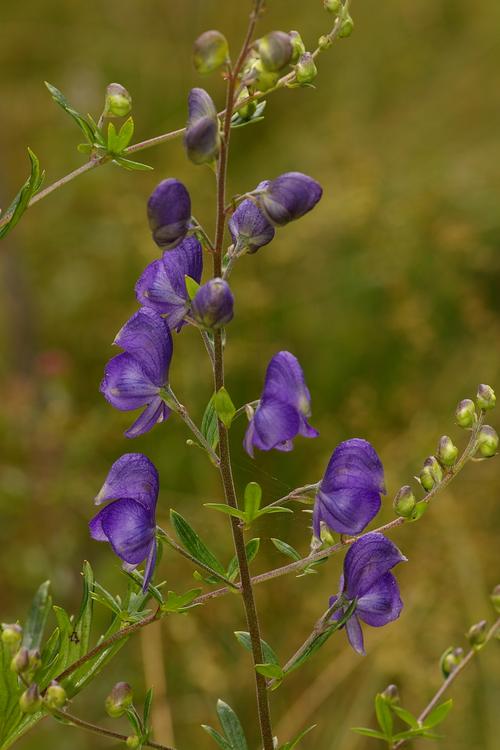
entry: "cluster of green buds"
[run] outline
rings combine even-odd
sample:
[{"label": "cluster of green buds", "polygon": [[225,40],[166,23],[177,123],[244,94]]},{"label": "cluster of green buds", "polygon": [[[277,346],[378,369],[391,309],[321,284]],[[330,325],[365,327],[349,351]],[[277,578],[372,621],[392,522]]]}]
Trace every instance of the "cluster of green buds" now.
[{"label": "cluster of green buds", "polygon": [[282,76],[289,72],[290,65],[295,71],[296,82],[302,85],[308,84],[317,76],[317,71],[312,54],[306,51],[305,45],[299,32],[295,30],[284,32],[279,30],[270,32],[256,41],[246,60],[243,70],[243,80],[250,93],[258,90],[264,92],[274,87]]},{"label": "cluster of green buds", "polygon": [[[326,11],[333,15],[340,25],[338,33],[339,38],[345,38],[351,35],[354,28],[354,23],[352,17],[351,17],[345,4],[340,0],[323,0],[323,4]],[[322,38],[326,39],[329,37],[324,37]]]},{"label": "cluster of green buds", "polygon": [[[465,429],[473,429],[478,420],[477,410],[484,414],[486,412],[493,409],[496,404],[496,396],[492,387],[486,384],[480,384],[477,391],[475,403],[472,399],[464,399],[458,405],[455,413],[457,422],[459,426]],[[480,430],[477,437],[478,455],[482,458],[490,458],[496,455],[498,449],[499,441],[498,435],[494,428],[489,425],[483,425]]]}]

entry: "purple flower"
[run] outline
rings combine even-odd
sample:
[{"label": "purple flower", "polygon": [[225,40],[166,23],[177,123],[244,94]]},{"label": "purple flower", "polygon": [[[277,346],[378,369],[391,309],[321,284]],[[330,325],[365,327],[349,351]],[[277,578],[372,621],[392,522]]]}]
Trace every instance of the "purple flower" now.
[{"label": "purple flower", "polygon": [[147,209],[149,223],[154,240],[159,247],[165,249],[172,249],[184,238],[190,226],[191,218],[191,202],[188,190],[181,182],[172,177],[161,182],[154,190],[149,199]]},{"label": "purple flower", "polygon": [[171,330],[180,330],[183,324],[183,319],[190,306],[190,302],[186,287],[185,276],[189,276],[199,283],[202,273],[203,262],[201,245],[196,238],[190,237],[185,239],[172,251],[165,251],[162,258],[154,261],[144,270],[135,287],[136,296],[140,304],[153,309],[160,314],[166,315],[168,324]]},{"label": "purple flower", "polygon": [[355,610],[346,623],[345,626],[350,644],[357,653],[365,654],[363,637],[360,621],[374,627],[380,627],[398,618],[403,607],[396,579],[390,571],[396,565],[407,560],[396,546],[382,534],[374,532],[365,535],[353,543],[345,556],[343,573],[341,577],[339,595],[331,597],[330,606],[334,605],[340,595],[346,601],[346,605],[335,612],[332,617],[333,621],[340,619],[351,602],[356,600]]},{"label": "purple flower", "polygon": [[161,390],[168,385],[168,372],[173,350],[172,337],[166,321],[154,310],[143,307],[126,323],[116,336],[114,343],[123,348],[125,352],[114,357],[107,363],[100,389],[108,401],[116,408],[122,411],[128,411],[146,407],[142,413],[134,423],[124,434],[131,438],[141,435],[148,431],[157,423],[166,420],[171,412],[160,396]]},{"label": "purple flower", "polygon": [[184,138],[184,144],[186,148],[188,157],[195,164],[212,163],[218,156],[220,145],[219,120],[215,106],[209,94],[203,88],[194,88],[189,92],[188,103],[188,111],[189,115]]},{"label": "purple flower", "polygon": [[301,217],[312,209],[322,197],[322,189],[319,183],[310,177],[299,172],[288,172],[269,182],[262,192],[257,193],[257,202],[272,223],[281,226]]},{"label": "purple flower", "polygon": [[303,371],[296,357],[285,350],[276,354],[271,360],[267,368],[264,387],[259,404],[248,426],[244,441],[244,448],[252,458],[254,447],[263,450],[275,449],[289,452],[293,447],[292,440],[299,434],[310,438],[317,437],[319,433],[309,425],[306,418],[310,416],[310,394],[305,382]]},{"label": "purple flower", "polygon": [[96,540],[109,542],[114,552],[125,564],[128,569],[133,569],[146,559],[144,576],[143,591],[147,589],[154,570],[156,558],[156,528],[155,513],[159,487],[158,472],[150,460],[142,454],[132,453],[124,455],[115,462],[111,468],[104,484],[95,500],[96,505],[112,500],[109,504],[96,515],[89,523],[91,537]]},{"label": "purple flower", "polygon": [[314,510],[313,525],[315,536],[320,538],[322,521],[332,530],[342,534],[359,534],[377,514],[381,505],[380,493],[385,494],[384,473],[381,461],[372,445],[365,440],[356,438],[345,441],[338,445],[331,457],[317,494]]},{"label": "purple flower", "polygon": [[261,247],[269,243],[274,237],[275,233],[275,229],[262,212],[251,199],[245,199],[238,207],[230,219],[228,224],[229,228],[235,248],[236,253],[244,249],[249,253],[254,253]]},{"label": "purple flower", "polygon": [[207,328],[219,328],[225,325],[233,319],[233,313],[234,297],[227,282],[220,278],[215,278],[210,280],[198,289],[192,301],[192,314],[195,320],[203,326]]}]

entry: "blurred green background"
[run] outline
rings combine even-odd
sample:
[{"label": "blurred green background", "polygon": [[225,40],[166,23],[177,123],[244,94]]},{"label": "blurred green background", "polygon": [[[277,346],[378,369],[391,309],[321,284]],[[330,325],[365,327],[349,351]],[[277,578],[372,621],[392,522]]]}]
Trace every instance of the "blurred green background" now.
[{"label": "blurred green background", "polygon": [[[283,91],[269,98],[265,122],[234,132],[229,193],[242,192],[264,179],[294,168],[315,176],[324,185],[324,198],[312,214],[279,232],[273,244],[241,262],[234,274],[237,314],[229,330],[227,385],[238,405],[258,397],[267,361],[281,347],[293,351],[302,362],[313,398],[313,423],[322,433],[317,441],[298,440],[293,454],[259,454],[253,462],[241,451],[242,423],[233,430],[235,472],[240,491],[251,478],[262,484],[267,502],[306,482],[318,481],[337,442],[357,435],[373,442],[385,463],[389,495],[379,519],[392,518],[390,498],[401,484],[408,483],[444,432],[463,445],[466,437],[453,423],[454,406],[484,381],[500,389],[500,213],[499,3],[487,0],[475,7],[465,0],[354,2],[355,33],[321,56],[317,88]],[[145,201],[159,179],[175,175],[189,186],[197,218],[213,230],[214,190],[212,173],[189,164],[178,141],[142,153],[155,173],[127,173],[109,165],[89,173],[32,208],[1,247],[0,581],[2,621],[23,617],[35,587],[50,577],[55,600],[74,610],[78,606],[81,560],[90,559],[100,580],[117,592],[125,584],[109,547],[90,542],[86,525],[94,510],[92,502],[112,462],[125,451],[145,451],[157,465],[161,474],[160,520],[167,521],[170,506],[187,516],[226,561],[231,555],[227,518],[203,509],[201,503],[221,499],[217,476],[202,453],[182,446],[188,435],[176,418],[132,443],[122,436],[133,415],[116,412],[100,397],[98,386],[114,334],[135,309],[133,286],[143,267],[157,255],[145,219]],[[116,79],[132,91],[137,140],[180,127],[186,119],[186,94],[193,85],[206,86],[221,106],[224,88],[218,75],[200,81],[191,66],[191,43],[202,30],[220,27],[236,51],[246,27],[248,0],[86,0],[3,3],[0,55],[2,137],[0,141],[0,204],[6,206],[26,176],[28,144],[40,157],[50,183],[83,162],[75,147],[81,138],[73,123],[50,99],[42,80],[58,85],[78,109],[99,115],[106,84]],[[281,742],[309,723],[319,725],[300,747],[318,750],[361,750],[376,743],[350,733],[349,726],[373,724],[372,696],[392,681],[400,686],[404,705],[418,713],[439,685],[438,657],[450,645],[463,645],[465,631],[474,621],[492,618],[487,594],[499,580],[499,463],[471,464],[419,524],[398,530],[394,537],[411,561],[398,572],[406,607],[399,621],[381,630],[366,629],[368,656],[362,659],[347,649],[343,632],[271,697],[275,726]],[[253,747],[258,742],[250,661],[231,634],[246,627],[237,597],[225,597],[185,617],[169,617],[159,631],[131,641],[93,687],[76,699],[73,712],[106,724],[102,701],[116,679],[131,680],[140,701],[148,684],[156,684],[158,738],[183,749],[216,747],[198,725],[215,722],[215,699],[226,699],[242,716]],[[305,637],[337,586],[340,556],[314,576],[281,579],[256,589],[264,636],[285,660]],[[456,710],[446,724],[442,749],[498,749],[499,651],[493,643],[453,688]],[[198,337],[187,329],[177,338],[170,383],[198,420],[211,393],[209,369]],[[259,30],[298,28],[311,48],[330,23],[320,0],[270,0]],[[267,540],[277,535],[307,553],[309,517],[297,510],[293,517],[273,517],[255,529],[263,541],[255,572],[287,562]],[[27,750],[107,748],[110,742],[46,721],[19,744]],[[169,586],[180,591],[193,584],[189,567],[169,553],[161,565]],[[107,615],[97,611],[97,621],[104,628]]]}]

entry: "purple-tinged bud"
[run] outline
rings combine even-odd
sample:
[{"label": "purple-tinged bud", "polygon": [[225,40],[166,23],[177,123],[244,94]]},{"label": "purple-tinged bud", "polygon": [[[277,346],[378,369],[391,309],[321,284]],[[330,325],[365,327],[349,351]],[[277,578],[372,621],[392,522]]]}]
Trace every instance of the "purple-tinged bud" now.
[{"label": "purple-tinged bud", "polygon": [[195,320],[201,325],[206,328],[219,328],[230,322],[233,317],[234,298],[227,282],[219,278],[215,278],[202,285],[192,300],[192,314]]},{"label": "purple-tinged bud", "polygon": [[405,518],[409,518],[412,516],[416,503],[415,497],[410,486],[406,485],[401,487],[394,499],[393,504],[394,511],[397,515]]},{"label": "purple-tinged bud", "polygon": [[132,100],[131,96],[125,87],[118,83],[112,83],[107,86],[105,99],[104,116],[108,118],[119,117],[125,117],[132,111]]},{"label": "purple-tinged bud", "polygon": [[442,470],[435,456],[430,456],[425,461],[419,476],[420,482],[423,488],[428,492],[441,482],[442,478]]},{"label": "purple-tinged bud", "polygon": [[354,22],[352,18],[349,14],[347,14],[341,23],[340,29],[338,33],[338,38],[345,38],[349,37],[352,33],[354,29]]},{"label": "purple-tinged bud", "polygon": [[45,702],[48,708],[53,709],[60,709],[67,703],[67,694],[63,687],[53,680],[48,687],[45,694]]},{"label": "purple-tinged bud", "polygon": [[295,30],[289,31],[289,36],[292,47],[292,54],[291,63],[296,63],[300,57],[306,50],[304,43],[301,36],[299,32]]},{"label": "purple-tinged bud", "polygon": [[126,740],[126,746],[131,750],[136,750],[141,747],[141,743],[140,738],[136,735],[130,735]]},{"label": "purple-tinged bud", "polygon": [[486,640],[487,630],[487,620],[483,620],[471,626],[466,635],[468,641],[473,648],[477,650],[484,644]]},{"label": "purple-tinged bud", "polygon": [[19,699],[19,705],[22,712],[28,714],[33,714],[40,710],[42,706],[42,699],[37,685],[33,683],[22,694]]},{"label": "purple-tinged bud", "polygon": [[245,250],[249,253],[255,253],[259,248],[264,246],[271,242],[275,235],[275,229],[261,210],[255,204],[252,200],[246,198],[237,208],[230,219],[228,223],[229,230],[237,253]]},{"label": "purple-tinged bud", "polygon": [[201,34],[195,41],[193,51],[193,58],[194,66],[198,73],[203,74],[208,74],[213,72],[225,65],[229,58],[229,50],[228,43],[224,35],[220,32],[216,30],[210,30]]},{"label": "purple-tinged bud", "polygon": [[310,177],[299,172],[290,172],[281,175],[277,178],[268,182],[266,187],[257,196],[258,204],[273,224],[282,226],[301,217],[311,210],[318,202],[322,195],[322,189],[319,183]]},{"label": "purple-tinged bud", "polygon": [[399,704],[400,699],[398,687],[394,684],[390,684],[381,694],[382,697],[388,705],[395,705]]},{"label": "purple-tinged bud", "polygon": [[117,682],[105,700],[105,709],[108,715],[113,718],[120,718],[132,704],[133,700],[133,694],[131,686],[125,682]]},{"label": "purple-tinged bud", "polygon": [[317,77],[317,68],[315,64],[313,55],[309,52],[305,52],[300,58],[295,68],[296,78],[297,82],[303,85],[311,83]]},{"label": "purple-tinged bud", "polygon": [[330,13],[337,15],[343,6],[341,0],[324,0],[324,8]]},{"label": "purple-tinged bud", "polygon": [[218,156],[220,145],[219,121],[216,108],[210,96],[203,88],[193,88],[190,92],[188,98],[188,119],[184,139],[184,143],[188,157],[192,162],[198,165],[212,163]]},{"label": "purple-tinged bud", "polygon": [[247,78],[249,85],[251,85],[253,90],[257,90],[263,92],[265,92],[273,88],[279,80],[280,76],[279,72],[270,71],[265,69],[260,59],[256,59],[253,63],[249,71]]},{"label": "purple-tinged bud", "polygon": [[440,666],[443,676],[446,678],[457,668],[464,658],[464,653],[462,648],[457,648],[449,647],[443,654],[440,661]]},{"label": "purple-tinged bud", "polygon": [[499,440],[497,432],[490,425],[484,425],[481,429],[477,438],[478,448],[480,455],[485,458],[489,458],[496,455],[498,448]]},{"label": "purple-tinged bud", "polygon": [[29,653],[27,647],[21,647],[17,653],[12,658],[10,666],[11,670],[17,674],[22,674],[26,672],[29,668]]},{"label": "purple-tinged bud", "polygon": [[29,667],[32,672],[36,671],[40,667],[42,663],[41,655],[39,649],[33,649],[28,652],[29,660]]},{"label": "purple-tinged bud", "polygon": [[457,424],[463,428],[470,428],[476,423],[477,419],[476,411],[474,403],[471,399],[463,399],[458,405],[455,413]]},{"label": "purple-tinged bud", "polygon": [[490,597],[493,607],[497,613],[500,613],[500,584],[497,584],[491,593]]},{"label": "purple-tinged bud", "polygon": [[191,216],[191,201],[189,193],[185,186],[179,181],[172,177],[161,182],[155,189],[149,199],[147,208],[148,218],[154,241],[161,249],[173,249],[186,235],[190,226]]},{"label": "purple-tinged bud", "polygon": [[476,400],[478,408],[485,410],[489,410],[494,408],[496,403],[496,396],[494,391],[489,385],[485,384],[480,384],[478,388]]},{"label": "purple-tinged bud", "polygon": [[292,41],[287,33],[280,31],[273,31],[260,39],[257,43],[258,52],[264,69],[271,72],[279,71],[291,62],[293,52]]},{"label": "purple-tinged bud", "polygon": [[21,626],[17,623],[9,624],[3,623],[1,627],[2,627],[1,636],[2,643],[13,649],[18,646],[22,638],[22,630]]},{"label": "purple-tinged bud", "polygon": [[454,465],[457,459],[458,453],[458,448],[453,443],[450,437],[446,436],[442,436],[439,440],[436,454],[438,460],[443,466],[450,467]]}]

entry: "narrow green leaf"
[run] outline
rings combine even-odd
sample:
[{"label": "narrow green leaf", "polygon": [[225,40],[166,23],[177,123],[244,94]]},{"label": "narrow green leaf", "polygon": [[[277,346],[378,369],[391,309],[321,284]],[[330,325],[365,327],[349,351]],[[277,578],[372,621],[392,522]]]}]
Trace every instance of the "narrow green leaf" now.
[{"label": "narrow green leaf", "polygon": [[201,593],[202,589],[198,588],[191,589],[183,594],[177,594],[173,591],[169,591],[165,602],[162,606],[162,611],[168,613],[181,613],[185,612],[190,608],[193,601]]},{"label": "narrow green leaf", "polygon": [[203,416],[201,426],[201,432],[211,447],[215,450],[219,442],[218,429],[218,422],[214,404],[214,394],[208,403]]},{"label": "narrow green leaf", "polygon": [[378,723],[387,740],[390,741],[392,736],[393,724],[393,717],[389,706],[386,700],[380,693],[375,696],[375,711]]},{"label": "narrow green leaf", "polygon": [[400,706],[392,704],[390,709],[404,722],[414,729],[418,728],[418,722],[416,718],[409,711],[405,709]]},{"label": "narrow green leaf", "polygon": [[352,731],[364,736],[365,736],[386,741],[385,735],[382,732],[368,728],[361,727],[352,728]]},{"label": "narrow green leaf", "polygon": [[[260,538],[253,538],[245,544],[247,560],[250,562],[255,558],[259,550],[260,544]],[[239,571],[237,556],[234,556],[229,563],[226,573],[227,578],[231,581],[233,581],[237,578]]]},{"label": "narrow green leaf", "polygon": [[134,132],[134,122],[132,117],[130,116],[122,125],[118,134],[117,145],[117,149],[118,153],[122,152],[129,144],[132,139]]},{"label": "narrow green leaf", "polygon": [[221,725],[232,749],[233,750],[248,750],[248,747],[242,726],[238,717],[232,708],[220,698],[217,703],[217,711]]},{"label": "narrow green leaf", "polygon": [[281,552],[295,561],[298,561],[302,559],[301,555],[297,550],[287,543],[279,539],[275,538],[270,538],[275,547]]},{"label": "narrow green leaf", "polygon": [[292,740],[287,742],[278,749],[280,750],[293,750],[304,737],[318,725],[312,725],[301,732]]},{"label": "narrow green leaf", "polygon": [[259,517],[270,514],[289,513],[293,513],[293,510],[289,508],[277,506],[273,506],[271,507],[265,507],[257,513],[256,517]]},{"label": "narrow green leaf", "polygon": [[218,732],[214,729],[208,725],[201,724],[202,728],[214,739],[223,750],[233,750],[229,742]]},{"label": "narrow green leaf", "polygon": [[[270,645],[265,641],[261,639],[261,646],[264,658],[268,664],[279,665],[278,657]],[[236,631],[235,635],[238,641],[248,652],[252,653],[252,647],[250,635],[248,632],[242,631]]]},{"label": "narrow green leaf", "polygon": [[244,493],[244,508],[249,522],[251,522],[256,516],[260,508],[262,496],[262,490],[260,486],[257,482],[251,482],[246,485]]},{"label": "narrow green leaf", "polygon": [[152,687],[148,689],[145,697],[143,713],[143,723],[146,733],[148,731],[150,724],[151,713],[153,697],[153,689]]},{"label": "narrow green leaf", "polygon": [[39,649],[40,647],[48,615],[51,609],[52,601],[49,593],[50,581],[46,581],[40,585],[32,601],[24,628],[22,645],[28,649]]},{"label": "narrow green leaf", "polygon": [[80,128],[88,141],[91,145],[97,141],[96,134],[96,130],[86,117],[72,107],[60,90],[46,81],[45,84],[55,102],[68,114],[70,115]]},{"label": "narrow green leaf", "polygon": [[214,406],[217,416],[227,429],[229,429],[236,411],[234,404],[226,388],[223,386],[216,392],[214,399]]},{"label": "narrow green leaf", "polygon": [[255,667],[256,671],[261,674],[267,678],[273,679],[277,679],[281,680],[284,675],[283,670],[280,665],[275,664],[271,663],[264,663],[260,664],[256,664]]},{"label": "narrow green leaf", "polygon": [[241,520],[246,521],[247,519],[245,512],[238,509],[233,508],[224,503],[204,503],[204,507],[216,510],[223,513],[227,515],[233,516]]},{"label": "narrow green leaf", "polygon": [[44,178],[44,172],[40,172],[40,168],[39,161],[36,155],[28,147],[28,153],[30,161],[30,175],[17,194],[9,207],[0,215],[10,217],[4,226],[0,228],[0,239],[6,236],[16,225],[27,208],[31,199],[40,188]]},{"label": "narrow green leaf", "polygon": [[438,725],[440,723],[446,718],[451,709],[453,705],[453,701],[454,700],[450,699],[435,707],[431,712],[426,718],[424,722],[424,728],[431,728]]},{"label": "narrow green leaf", "polygon": [[138,162],[120,156],[114,158],[113,161],[116,164],[130,171],[152,171],[154,168],[151,166],[144,163]]},{"label": "narrow green leaf", "polygon": [[132,709],[128,709],[124,712],[132,728],[134,734],[140,737],[142,734],[142,727],[139,718]]},{"label": "narrow green leaf", "polygon": [[208,548],[187,521],[180,514],[173,510],[170,511],[171,520],[177,535],[181,543],[194,558],[208,566],[217,573],[225,577],[225,569],[216,557]]}]

